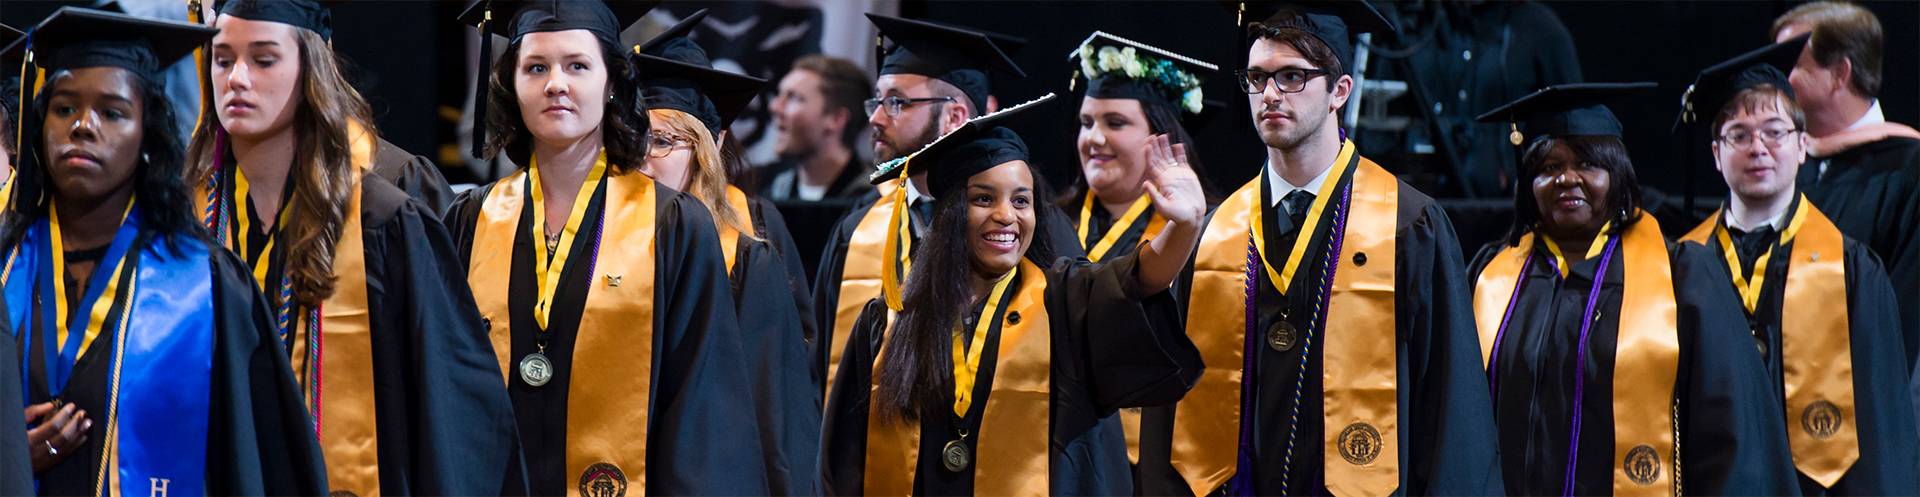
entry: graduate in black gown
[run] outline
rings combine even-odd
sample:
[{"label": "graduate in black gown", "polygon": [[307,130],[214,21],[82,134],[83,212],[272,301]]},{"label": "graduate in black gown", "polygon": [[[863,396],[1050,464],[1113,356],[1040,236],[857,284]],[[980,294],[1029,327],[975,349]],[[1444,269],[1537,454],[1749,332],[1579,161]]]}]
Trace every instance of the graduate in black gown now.
[{"label": "graduate in black gown", "polygon": [[[884,163],[906,156],[958,128],[965,121],[993,111],[988,74],[1026,75],[1001,48],[1005,42],[968,29],[874,14],[865,15],[892,46],[884,48],[873,100],[867,100],[868,122],[872,126],[874,161]],[[922,173],[913,172],[906,181],[890,178],[875,185],[875,191],[853,203],[855,207],[839,220],[828,237],[814,279],[812,318],[818,335],[813,341],[817,373],[823,383],[831,383],[853,322],[869,299],[884,296],[890,308],[899,309],[899,286],[931,218],[932,198]],[[1067,214],[1048,203],[1037,210],[1051,221],[1045,234],[1058,256],[1080,255]],[[904,224],[905,238],[888,228]],[[893,223],[896,211],[905,218]],[[889,269],[884,261],[897,261]]]},{"label": "graduate in black gown", "polygon": [[[1177,406],[1143,412],[1139,467],[1144,495],[1276,495],[1501,494],[1491,413],[1475,347],[1463,259],[1451,224],[1439,204],[1356,152],[1338,125],[1338,113],[1353,93],[1351,34],[1392,30],[1367,3],[1343,2],[1299,6],[1247,5],[1249,64],[1234,75],[1246,96],[1269,163],[1212,212],[1189,276],[1176,286],[1189,334],[1207,360],[1207,373]],[[1302,57],[1303,46],[1324,56]]]},{"label": "graduate in black gown", "polygon": [[759,430],[770,492],[775,495],[801,495],[815,492],[822,398],[811,377],[812,366],[806,341],[810,322],[801,318],[810,307],[804,275],[784,220],[772,205],[757,198],[751,199],[738,187],[729,183],[720,144],[730,123],[760,91],[766,80],[713,69],[704,49],[691,41],[686,34],[707,16],[703,9],[645,44],[632,57],[641,76],[642,93],[651,130],[647,140],[647,158],[641,170],[664,187],[682,191],[699,201],[713,213],[727,267],[756,414],[755,427]]},{"label": "graduate in black gown", "polygon": [[45,452],[35,472],[40,495],[94,495],[150,492],[186,495],[319,495],[327,493],[326,475],[315,433],[264,301],[250,283],[244,263],[206,238],[191,209],[190,190],[183,182],[183,149],[156,72],[214,35],[212,28],[68,7],[58,10],[34,30],[35,64],[46,73],[45,85],[23,92],[33,96],[24,132],[18,192],[6,214],[0,244],[8,254],[5,298],[29,405],[72,404],[90,414],[84,437],[35,448]]},{"label": "graduate in black gown", "polygon": [[[0,494],[11,495],[29,495],[35,493],[33,475],[26,434],[24,430],[9,429],[0,431]],[[18,365],[19,356],[14,340],[0,340],[0,426],[26,426],[24,419],[16,414],[23,411],[21,402],[24,397],[19,389],[23,383],[20,379],[21,370]],[[13,337],[13,331],[9,325],[0,322],[0,329]],[[0,298],[0,315],[5,315],[4,300]]]},{"label": "graduate in black gown", "polygon": [[488,66],[487,152],[525,166],[507,177],[463,193],[446,217],[512,399],[527,468],[525,489],[533,494],[763,495],[769,492],[727,270],[712,215],[697,199],[662,186],[637,170],[646,158],[643,138],[647,129],[634,71],[617,31],[643,15],[648,5],[593,0],[513,2],[474,2],[460,18],[510,40],[503,58]]},{"label": "graduate in black gown", "polygon": [[1201,370],[1200,358],[1180,329],[1176,306],[1166,289],[1177,276],[1198,237],[1205,202],[1197,177],[1161,135],[1153,140],[1147,190],[1169,219],[1155,240],[1136,252],[1095,263],[1072,257],[1052,258],[1041,231],[1048,220],[1037,215],[1046,198],[1020,137],[999,125],[1004,118],[1035,104],[1029,103],[970,122],[904,161],[904,168],[926,171],[936,196],[933,227],[905,290],[906,308],[896,319],[881,299],[871,299],[859,317],[828,403],[822,464],[828,495],[1132,495],[1124,446],[1095,427],[1118,408],[1165,404],[1180,398]]},{"label": "graduate in black gown", "polygon": [[1905,393],[1907,360],[1903,355],[1903,334],[1893,289],[1878,258],[1864,245],[1842,235],[1833,222],[1794,188],[1795,175],[1807,156],[1806,118],[1786,77],[1802,47],[1794,40],[1748,53],[1701,71],[1687,104],[1693,109],[1686,132],[1709,135],[1716,166],[1732,192],[1721,210],[1688,233],[1684,240],[1702,245],[1725,266],[1767,370],[1769,388],[1784,393],[1785,427],[1803,495],[1920,495],[1920,436],[1915,433],[1913,409]]},{"label": "graduate in black gown", "polygon": [[188,183],[198,188],[196,210],[217,241],[242,257],[272,310],[327,457],[331,490],[363,495],[472,495],[498,492],[516,452],[513,413],[462,267],[436,209],[412,198],[374,171],[391,147],[375,137],[367,102],[346,82],[328,42],[331,32],[327,8],[314,1],[229,0],[220,7],[207,64],[214,111],[205,113],[190,150]]},{"label": "graduate in black gown", "polygon": [[1515,196],[1515,222],[1507,239],[1483,247],[1472,266],[1480,353],[1491,389],[1506,491],[1516,495],[1610,495],[1614,494],[1795,495],[1777,391],[1771,390],[1723,267],[1699,244],[1667,244],[1654,218],[1641,211],[1636,175],[1620,136],[1621,124],[1600,102],[1654,87],[1653,83],[1584,83],[1549,87],[1481,115],[1481,121],[1511,123],[1514,143],[1525,144]]}]

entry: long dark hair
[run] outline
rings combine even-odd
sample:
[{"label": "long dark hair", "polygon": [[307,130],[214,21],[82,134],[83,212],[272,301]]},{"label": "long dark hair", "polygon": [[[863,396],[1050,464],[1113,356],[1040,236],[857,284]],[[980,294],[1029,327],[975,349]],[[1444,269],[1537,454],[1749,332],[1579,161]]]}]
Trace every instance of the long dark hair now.
[{"label": "long dark hair", "polygon": [[[602,143],[612,169],[622,172],[639,167],[645,162],[645,134],[651,127],[639,93],[637,70],[621,49],[605,42],[598,42],[607,71],[611,97],[602,116]],[[489,111],[487,115],[487,136],[486,157],[491,158],[503,153],[519,167],[527,168],[532,151],[532,137],[521,118],[513,82],[523,41],[515,40],[507,46],[503,55],[494,63],[489,83]]]},{"label": "long dark hair", "polygon": [[[966,243],[970,227],[967,218],[966,185],[960,184],[935,193],[935,211],[930,230],[917,244],[912,271],[904,281],[903,311],[892,325],[878,375],[880,380],[873,400],[882,419],[917,420],[922,406],[935,406],[952,401],[951,332],[972,305],[973,258],[972,244]],[[1035,223],[1025,258],[1045,268],[1052,261],[1053,249],[1048,242],[1050,220],[1041,204],[1035,202]],[[1047,198],[1048,189],[1037,168],[1028,162],[1027,168],[1034,179],[1033,199]],[[1033,273],[1029,278],[1046,276]]]},{"label": "long dark hair", "polygon": [[1518,246],[1522,236],[1539,228],[1540,214],[1531,185],[1539,175],[1547,156],[1556,145],[1565,144],[1578,159],[1608,172],[1610,180],[1608,195],[1609,216],[1613,226],[1608,233],[1618,233],[1624,231],[1640,218],[1641,196],[1635,172],[1626,147],[1616,136],[1561,136],[1543,135],[1530,140],[1522,155],[1514,200],[1514,221],[1506,238],[1508,246]]},{"label": "long dark hair", "polygon": [[[161,234],[170,249],[174,247],[179,234],[205,238],[205,232],[192,213],[194,203],[184,179],[184,147],[179,138],[172,104],[158,81],[146,79],[135,72],[134,76],[143,100],[142,119],[141,158],[131,179],[144,228]],[[20,159],[15,165],[15,190],[8,210],[0,220],[0,246],[8,250],[17,245],[28,228],[48,213],[55,190],[51,188],[45,154],[44,122],[53,90],[50,85],[34,97],[22,131]],[[50,74],[47,81],[56,82],[65,70]]]},{"label": "long dark hair", "polygon": [[[1180,115],[1178,110],[1162,101],[1150,99],[1140,99],[1140,104],[1151,134],[1167,134],[1171,144],[1184,144],[1189,164],[1200,179],[1203,194],[1211,204],[1217,199],[1200,158],[1197,144],[1180,120]],[[1085,193],[1090,189],[1083,174],[1077,176],[1074,182],[1057,197],[1053,197],[1056,203],[1071,212],[1078,212]]]}]

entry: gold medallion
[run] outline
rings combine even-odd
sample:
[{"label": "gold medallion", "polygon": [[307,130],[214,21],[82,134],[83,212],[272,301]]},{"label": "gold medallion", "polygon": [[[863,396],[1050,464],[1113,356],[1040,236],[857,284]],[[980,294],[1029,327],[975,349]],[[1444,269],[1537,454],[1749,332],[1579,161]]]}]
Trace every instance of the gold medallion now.
[{"label": "gold medallion", "polygon": [[1285,321],[1278,321],[1269,328],[1266,338],[1269,347],[1278,352],[1288,352],[1297,344],[1298,334],[1294,326]]},{"label": "gold medallion", "polygon": [[535,352],[526,356],[519,362],[518,367],[521,379],[528,385],[536,387],[546,385],[553,377],[553,368],[549,359],[542,352]]}]

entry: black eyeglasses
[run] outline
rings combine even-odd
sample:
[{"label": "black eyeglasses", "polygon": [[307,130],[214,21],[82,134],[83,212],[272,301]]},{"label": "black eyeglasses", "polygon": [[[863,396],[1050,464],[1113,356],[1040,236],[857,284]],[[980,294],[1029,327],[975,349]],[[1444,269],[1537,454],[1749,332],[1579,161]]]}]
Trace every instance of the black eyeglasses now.
[{"label": "black eyeglasses", "polygon": [[1297,93],[1304,90],[1308,82],[1317,77],[1330,76],[1333,72],[1323,69],[1287,68],[1271,72],[1254,69],[1233,71],[1241,90],[1248,94],[1261,94],[1270,82],[1282,93]]},{"label": "black eyeglasses", "polygon": [[868,117],[872,117],[880,108],[884,107],[889,117],[897,117],[904,107],[923,103],[938,102],[945,103],[956,101],[953,97],[903,98],[895,95],[883,98],[869,98],[863,104]]},{"label": "black eyeglasses", "polygon": [[1770,147],[1778,147],[1784,139],[1799,130],[1791,128],[1764,128],[1754,131],[1749,131],[1745,129],[1736,129],[1722,135],[1717,139],[1737,150],[1749,150],[1757,139]]}]

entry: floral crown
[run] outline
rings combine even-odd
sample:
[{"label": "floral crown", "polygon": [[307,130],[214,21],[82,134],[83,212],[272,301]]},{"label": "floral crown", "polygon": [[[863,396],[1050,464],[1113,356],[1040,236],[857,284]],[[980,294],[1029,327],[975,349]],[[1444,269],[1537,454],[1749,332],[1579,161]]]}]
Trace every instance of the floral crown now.
[{"label": "floral crown", "polygon": [[[1150,84],[1187,112],[1197,114],[1203,109],[1204,99],[1200,77],[1180,65],[1184,63],[1209,70],[1218,70],[1214,65],[1103,32],[1095,32],[1084,41],[1071,56],[1080,62],[1076,75],[1091,80],[1102,77],[1120,77]],[[1102,38],[1118,43],[1097,43]]]}]

